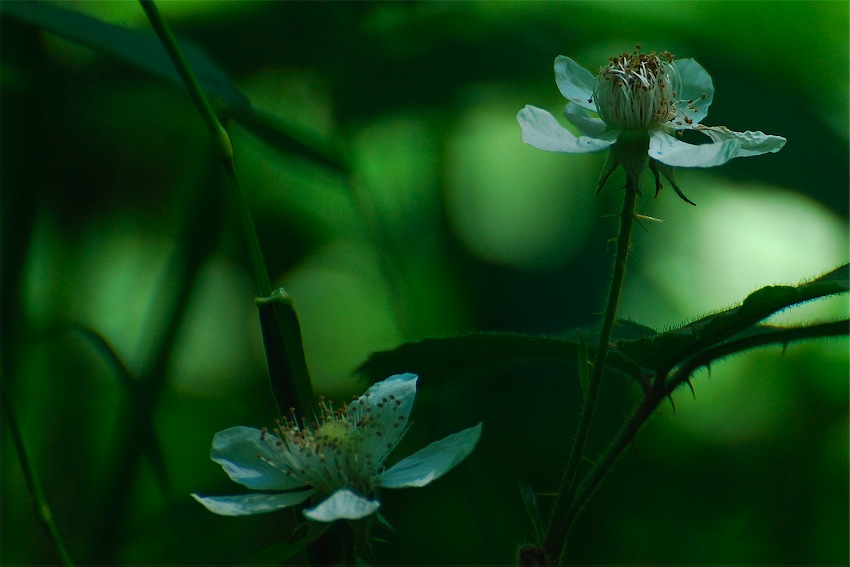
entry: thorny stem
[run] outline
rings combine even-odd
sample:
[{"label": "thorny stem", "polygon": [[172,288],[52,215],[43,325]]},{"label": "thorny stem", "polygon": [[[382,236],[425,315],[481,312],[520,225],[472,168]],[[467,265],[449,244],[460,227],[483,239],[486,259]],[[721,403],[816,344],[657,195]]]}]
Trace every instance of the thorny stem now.
[{"label": "thorny stem", "polygon": [[[669,396],[699,368],[709,365],[713,360],[754,348],[770,345],[787,345],[790,341],[841,336],[848,335],[848,320],[843,320],[800,328],[778,329],[775,333],[738,340],[708,350],[694,357],[674,372],[664,372],[657,377],[652,387],[644,396],[601,457],[594,465],[578,488],[566,514],[565,521],[567,533],[589,499],[624,451],[634,440],[638,432],[662,401]],[[562,553],[561,562],[566,554]]]},{"label": "thorny stem", "polygon": [[544,543],[545,550],[550,557],[557,557],[565,547],[571,523],[568,511],[576,492],[576,477],[583,458],[602,378],[612,330],[620,300],[631,239],[638,188],[631,175],[628,174],[619,233],[616,239],[617,246],[610,289],[591,375],[577,433],[567,466],[554,505],[550,525]]},{"label": "thorny stem", "polygon": [[574,496],[562,522],[565,532],[564,542],[561,550],[558,565],[563,565],[566,555],[566,538],[575,520],[587,501],[622,453],[625,448],[631,444],[639,430],[666,396],[666,390],[663,386],[663,380],[659,380],[660,388],[654,388],[648,392],[644,396],[611,444],[595,464],[579,487],[574,492]]},{"label": "thorny stem", "polygon": [[808,339],[827,338],[847,335],[850,328],[850,321],[844,320],[815,324],[803,327],[776,328],[772,332],[729,341],[707,349],[692,357],[680,366],[666,384],[667,395],[671,394],[677,387],[688,380],[696,370],[702,367],[707,367],[714,361],[747,350],[770,345],[782,345],[784,349],[790,342]]}]

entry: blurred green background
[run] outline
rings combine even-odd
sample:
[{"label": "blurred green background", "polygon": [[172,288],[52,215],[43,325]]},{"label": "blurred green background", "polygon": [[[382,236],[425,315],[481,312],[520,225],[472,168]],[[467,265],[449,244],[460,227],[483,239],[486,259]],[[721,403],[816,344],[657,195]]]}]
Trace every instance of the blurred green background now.
[{"label": "blurred green background", "polygon": [[[592,70],[635,44],[696,59],[712,74],[717,93],[705,124],[783,135],[789,144],[778,154],[734,161],[718,169],[678,171],[679,187],[699,206],[691,208],[667,188],[655,199],[646,191],[639,211],[666,221],[639,227],[621,314],[660,330],[733,304],[762,285],[800,282],[848,260],[848,2],[459,2],[397,3],[163,2],[160,8],[179,36],[199,45],[253,104],[317,151],[297,153],[233,121],[229,128],[272,278],[295,298],[316,391],[341,400],[367,386],[351,374],[371,354],[418,338],[484,330],[573,335],[575,327],[593,328],[604,302],[615,224],[624,178],[615,176],[598,198],[593,193],[604,156],[549,154],[521,144],[515,113],[528,102],[560,114],[565,102],[554,84],[552,61],[563,53]],[[207,456],[213,433],[233,425],[268,426],[274,417],[253,298],[255,292],[240,227],[199,117],[184,90],[116,58],[65,40],[4,13],[2,65],[3,378],[34,466],[74,559],[81,564],[237,564],[291,534],[292,513],[232,519],[211,515],[187,494],[231,494],[239,490]],[[847,564],[848,552],[848,344],[837,341],[754,351],[695,376],[696,399],[684,391],[648,425],[575,526],[571,564]],[[581,399],[574,368],[549,361],[528,361],[486,371],[422,376],[412,428],[396,456],[483,420],[481,445],[463,465],[427,489],[384,493],[383,511],[400,533],[384,533],[376,554],[386,564],[505,564],[514,561],[515,544],[532,538],[515,484],[520,478],[534,486],[545,509],[560,479]],[[2,563],[46,565],[59,559],[33,513],[6,421],[2,424]],[[639,390],[613,377],[606,382],[591,451],[600,451]],[[134,2],[62,2],[55,5],[122,26],[148,29],[144,15]],[[133,377],[148,377],[155,395],[128,387],[102,349],[71,324],[98,331],[115,349]],[[781,314],[783,323],[846,318],[846,297]]]}]

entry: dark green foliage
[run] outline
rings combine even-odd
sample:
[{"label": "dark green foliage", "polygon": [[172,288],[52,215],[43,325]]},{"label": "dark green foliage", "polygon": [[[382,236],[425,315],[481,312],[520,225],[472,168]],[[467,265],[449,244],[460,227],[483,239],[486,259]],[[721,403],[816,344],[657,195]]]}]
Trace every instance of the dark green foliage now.
[{"label": "dark green foliage", "polygon": [[[753,228],[763,245],[735,271],[760,277],[774,237],[793,233],[817,268],[783,249],[777,262],[794,268],[789,283],[846,261],[848,138],[846,127],[848,12],[847,3],[585,2],[374,3],[256,2],[159,4],[231,140],[273,283],[292,293],[300,319],[283,296],[254,303],[255,291],[239,225],[205,131],[173,66],[135,3],[0,2],[3,49],[2,353],[4,401],[14,407],[20,441],[2,443],[3,560],[10,564],[53,564],[64,560],[31,504],[27,470],[35,471],[70,559],[79,564],[255,565],[302,561],[297,517],[289,512],[237,519],[212,516],[187,495],[193,491],[227,494],[237,488],[208,457],[213,433],[232,425],[271,426],[277,413],[268,382],[282,401],[304,397],[286,376],[311,373],[317,393],[343,400],[369,383],[406,370],[423,375],[407,444],[448,433],[473,419],[487,422],[479,448],[456,472],[423,491],[382,491],[382,507],[399,532],[374,525],[372,564],[539,564],[539,545],[516,547],[541,533],[575,432],[586,364],[595,355],[596,334],[573,334],[597,326],[612,255],[605,248],[624,183],[615,173],[599,197],[592,197],[603,156],[532,155],[520,142],[514,112],[533,101],[559,114],[564,105],[551,77],[553,57],[570,54],[590,69],[636,42],[695,58],[711,72],[717,90],[710,123],[785,135],[790,140],[779,156],[742,160],[708,171],[679,171],[677,181],[699,207],[684,206],[672,193],[645,191],[638,209],[668,222],[638,230],[625,287],[626,319],[616,323],[586,464],[590,468],[658,372],[670,372],[669,390],[692,379],[697,401],[674,397],[677,409],[651,421],[574,525],[569,564],[847,564],[847,359],[845,307],[791,323],[763,322],[774,313],[847,290],[847,266],[803,285],[765,286],[772,276],[721,302],[682,304],[650,278],[650,259],[667,256],[673,226],[693,230],[693,264],[664,266],[662,275],[683,287],[718,270],[706,254],[732,224],[712,219],[708,237],[695,222],[717,195],[741,194],[762,204],[778,194],[791,206],[817,209],[817,221]],[[542,236],[566,253],[507,261],[504,248]],[[533,208],[548,196],[588,196]],[[746,351],[732,371],[716,362]],[[286,357],[301,342],[307,356],[294,362]],[[295,326],[272,325],[271,310]],[[711,381],[695,372],[712,364]]]},{"label": "dark green foliage", "polygon": [[[576,360],[580,347],[578,341],[538,336],[494,332],[473,334],[455,337],[431,338],[402,345],[391,351],[373,353],[368,360],[357,369],[357,373],[363,375],[370,381],[376,381],[393,373],[412,372],[431,377],[465,374],[469,372],[493,370],[512,362],[531,359],[549,358],[570,361]],[[638,372],[638,368],[616,353],[611,358],[610,365],[614,369],[631,374]]]},{"label": "dark green foliage", "polygon": [[[79,13],[39,2],[3,2],[0,13],[13,16],[27,23],[74,42],[119,58],[155,75],[168,79],[177,85],[182,86],[182,81],[155,35],[152,31],[135,29],[106,23]],[[250,108],[250,101],[232,85],[228,76],[193,43],[185,42],[181,48],[204,89],[232,108]]]}]

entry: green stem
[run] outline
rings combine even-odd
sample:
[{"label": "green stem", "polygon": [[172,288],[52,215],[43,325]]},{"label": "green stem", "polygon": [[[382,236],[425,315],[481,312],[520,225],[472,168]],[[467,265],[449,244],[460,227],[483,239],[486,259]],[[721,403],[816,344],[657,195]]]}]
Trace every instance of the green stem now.
[{"label": "green stem", "polygon": [[[728,343],[706,351],[690,360],[668,379],[657,379],[652,389],[648,391],[599,460],[595,464],[577,490],[565,517],[566,529],[568,533],[577,517],[597,488],[624,451],[634,440],[638,432],[662,401],[684,382],[699,368],[718,358],[762,346],[786,344],[790,341],[843,336],[848,334],[848,320],[843,320],[800,328],[779,329],[774,333],[746,338]],[[560,558],[563,562],[564,556],[563,552]]]},{"label": "green stem", "polygon": [[574,497],[563,518],[564,541],[560,553],[558,565],[565,565],[567,537],[577,517],[602,480],[608,473],[621,455],[624,449],[631,444],[639,430],[665,397],[663,388],[652,388],[643,398],[600,459],[593,466],[584,480],[574,493]]},{"label": "green stem", "polygon": [[637,187],[631,176],[627,176],[624,201],[619,232],[616,239],[617,247],[609,293],[598,344],[586,397],[582,410],[578,430],[567,466],[553,507],[552,518],[544,544],[546,553],[555,558],[565,546],[569,528],[569,523],[566,513],[575,493],[576,487],[575,480],[582,460],[594,413],[602,378],[612,330],[620,300],[630,245],[637,195]]},{"label": "green stem", "polygon": [[14,415],[12,406],[6,391],[4,382],[0,382],[0,397],[2,397],[2,406],[9,428],[13,443],[18,454],[22,473],[30,495],[36,517],[46,529],[53,541],[64,565],[73,566],[74,564],[65,546],[58,528],[53,518],[51,509],[47,501],[34,471],[30,465],[30,460]]},{"label": "green stem", "polygon": [[708,366],[714,361],[735,354],[763,346],[778,345],[786,346],[790,342],[808,339],[827,338],[833,338],[847,335],[850,327],[850,320],[843,320],[817,324],[801,327],[776,328],[773,332],[733,340],[702,351],[685,362],[680,367],[665,384],[667,396],[679,386],[690,379],[694,372],[701,367]]},{"label": "green stem", "polygon": [[235,197],[240,214],[254,274],[260,296],[267,297],[271,295],[272,288],[249,207],[241,188],[236,170],[232,145],[229,136],[217,117],[181,51],[173,34],[159,12],[153,0],[139,0],[141,6],[183,81],[209,132],[215,149],[225,168],[230,187]]}]

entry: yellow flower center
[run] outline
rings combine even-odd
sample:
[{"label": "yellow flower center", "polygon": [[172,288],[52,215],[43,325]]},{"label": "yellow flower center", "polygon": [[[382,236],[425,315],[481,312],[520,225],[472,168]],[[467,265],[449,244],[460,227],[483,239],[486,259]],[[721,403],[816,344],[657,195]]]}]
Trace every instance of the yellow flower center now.
[{"label": "yellow flower center", "polygon": [[355,439],[352,430],[346,422],[338,419],[329,419],[318,426],[315,432],[316,445],[332,447],[344,452],[356,449],[355,444]]},{"label": "yellow flower center", "polygon": [[[349,487],[364,493],[370,493],[379,462],[373,457],[371,449],[368,445],[369,435],[376,434],[373,420],[360,409],[362,402],[360,397],[350,406],[344,403],[341,409],[335,410],[333,404],[320,397],[315,419],[310,421],[296,416],[294,408],[290,408],[290,415],[277,420],[277,426],[271,430],[275,438],[273,446],[276,451],[276,458],[267,460],[286,474],[295,477],[325,493],[329,493],[338,488]],[[265,429],[262,438],[267,438]]]}]

